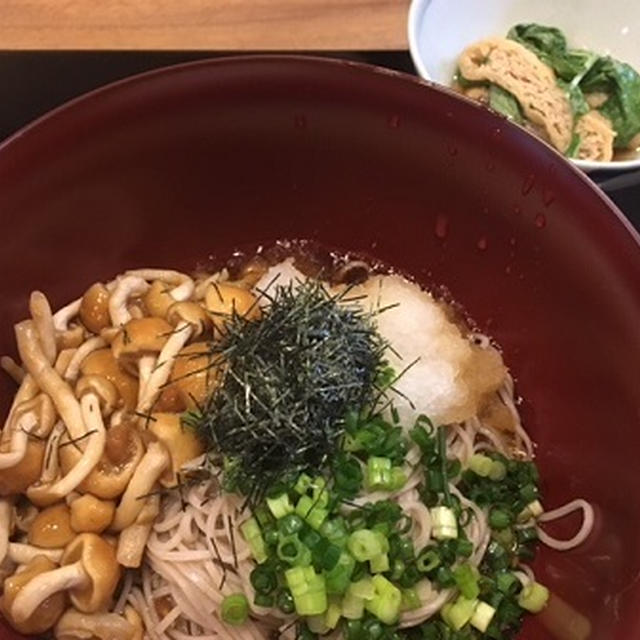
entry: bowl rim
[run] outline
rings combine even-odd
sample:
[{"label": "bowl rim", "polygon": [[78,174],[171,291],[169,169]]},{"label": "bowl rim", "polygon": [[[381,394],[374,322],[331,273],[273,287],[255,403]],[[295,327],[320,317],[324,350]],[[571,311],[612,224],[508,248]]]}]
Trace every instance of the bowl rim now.
[{"label": "bowl rim", "polygon": [[[362,79],[365,74],[378,77],[382,87],[388,85],[399,87],[401,82],[406,88],[405,94],[423,98],[427,101],[436,94],[454,96],[454,91],[410,75],[348,61],[300,56],[269,56],[239,56],[192,62],[161,68],[119,80],[72,99],[40,117],[24,127],[0,144],[0,155],[13,155],[13,149],[21,145],[25,135],[38,136],[39,132],[55,124],[54,118],[67,121],[82,114],[86,106],[90,107],[107,95],[116,94],[125,96],[148,83],[153,87],[158,80],[181,77],[188,78],[193,70],[210,69],[213,78],[213,69],[225,66],[242,65],[257,60],[269,60],[272,64],[283,65],[298,62],[301,68],[313,70],[334,68],[344,77],[349,77],[348,70],[352,70],[354,80]],[[603,214],[610,216],[612,234],[622,238],[623,228],[627,231],[633,243],[633,266],[640,260],[640,236],[618,208],[581,172],[569,163],[565,162],[557,168],[564,173],[569,181],[573,172],[573,185],[576,191],[581,190],[593,203],[607,209]],[[486,121],[502,126],[502,120],[476,103],[461,106],[469,110],[476,109],[484,114]],[[544,153],[548,159],[554,159],[548,147],[539,146],[540,154]],[[526,148],[516,152],[526,157]],[[503,127],[511,127],[510,122]],[[535,144],[544,145],[539,140]],[[620,224],[616,224],[616,216]]]},{"label": "bowl rim", "polygon": [[[24,136],[37,134],[39,128],[44,127],[51,121],[83,108],[85,104],[98,100],[105,96],[134,89],[138,85],[153,81],[157,78],[164,78],[191,72],[196,69],[230,65],[252,64],[258,61],[276,65],[303,64],[312,67],[321,66],[339,69],[348,69],[361,74],[371,74],[412,85],[417,88],[431,90],[465,102],[469,107],[479,110],[493,118],[502,126],[517,127],[519,131],[527,131],[503,116],[472,100],[462,97],[449,87],[415,75],[380,66],[341,58],[316,55],[269,53],[243,54],[207,58],[164,66],[131,75],[98,87],[64,102],[34,119],[0,142],[0,157],[9,152]],[[565,167],[589,189],[594,197],[597,197],[618,220],[640,250],[640,232],[610,198],[582,171],[551,146],[534,136],[528,134],[535,143],[541,145],[558,157],[563,159]],[[412,6],[419,4],[423,0],[413,0]]]},{"label": "bowl rim", "polygon": [[[440,86],[446,86],[434,80],[429,73],[421,53],[419,42],[419,30],[423,17],[426,13],[428,7],[434,0],[411,0],[408,14],[407,31],[410,55],[418,73],[422,78]],[[618,160],[607,162],[564,158],[569,162],[587,172],[596,171],[627,171],[640,169],[640,153],[637,158],[630,160]],[[471,99],[456,93],[458,99],[467,100]],[[506,119],[507,118],[485,106],[499,117]],[[542,141],[546,145],[558,152],[546,142]],[[534,135],[527,131],[530,135]]]}]

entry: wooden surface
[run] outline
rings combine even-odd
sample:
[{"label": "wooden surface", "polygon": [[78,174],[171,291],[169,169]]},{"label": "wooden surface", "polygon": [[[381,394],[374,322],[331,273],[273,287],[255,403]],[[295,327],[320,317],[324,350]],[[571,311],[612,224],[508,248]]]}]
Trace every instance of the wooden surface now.
[{"label": "wooden surface", "polygon": [[0,0],[0,49],[7,50],[330,50],[389,50],[406,48],[406,25],[409,0]]}]

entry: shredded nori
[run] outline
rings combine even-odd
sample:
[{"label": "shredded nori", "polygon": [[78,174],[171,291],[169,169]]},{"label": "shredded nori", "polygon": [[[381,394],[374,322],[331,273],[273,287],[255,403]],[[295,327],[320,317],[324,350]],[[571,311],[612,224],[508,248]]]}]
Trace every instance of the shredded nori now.
[{"label": "shredded nori", "polygon": [[212,362],[222,370],[222,381],[201,409],[190,416],[189,420],[208,443],[213,456],[221,453],[225,462],[225,483],[254,501],[263,496],[266,489],[287,474],[311,470],[319,471],[336,450],[344,430],[344,418],[349,410],[358,410],[371,404],[377,391],[376,380],[383,367],[383,354],[387,345],[375,329],[374,316],[349,298],[349,288],[338,294],[331,293],[318,281],[308,280],[275,287],[275,293],[268,295],[269,303],[260,320],[250,320],[237,314],[231,316],[219,341],[211,343]]}]

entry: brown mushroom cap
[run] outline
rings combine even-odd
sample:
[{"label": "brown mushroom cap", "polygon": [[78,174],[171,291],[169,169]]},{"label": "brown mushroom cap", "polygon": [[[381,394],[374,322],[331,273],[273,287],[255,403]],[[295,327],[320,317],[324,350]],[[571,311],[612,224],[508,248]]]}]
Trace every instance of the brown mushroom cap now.
[{"label": "brown mushroom cap", "polygon": [[170,388],[176,388],[185,408],[193,409],[203,405],[220,381],[222,372],[222,366],[217,364],[212,355],[208,344],[203,342],[195,342],[182,349],[175,359],[169,380],[171,383]]},{"label": "brown mushroom cap", "polygon": [[105,377],[93,374],[81,377],[78,381],[75,388],[76,395],[80,398],[87,393],[94,393],[98,398],[101,410],[104,415],[110,415],[115,408],[118,398],[118,392],[114,384]]},{"label": "brown mushroom cap", "polygon": [[83,375],[99,375],[114,384],[119,393],[125,408],[131,410],[135,408],[137,402],[138,392],[138,383],[136,378],[124,370],[118,363],[110,348],[103,348],[95,351],[88,355],[81,365],[81,371]]},{"label": "brown mushroom cap", "polygon": [[70,522],[71,516],[69,508],[65,503],[59,503],[46,508],[39,512],[32,523],[28,533],[28,539],[29,543],[38,547],[49,548],[58,548],[65,547],[75,538],[76,534],[72,528]]},{"label": "brown mushroom cap", "polygon": [[177,485],[177,473],[185,464],[201,455],[204,451],[204,445],[191,427],[185,426],[181,423],[180,415],[173,413],[154,413],[150,424],[149,429],[165,446],[170,455],[171,461],[171,468],[166,471],[160,479],[161,484],[168,487]]},{"label": "brown mushroom cap", "polygon": [[71,502],[70,509],[70,524],[72,529],[79,533],[83,532],[100,533],[106,529],[112,522],[115,511],[115,503],[112,501],[103,501],[89,494],[85,494]]},{"label": "brown mushroom cap", "polygon": [[[110,427],[107,432],[104,452],[99,462],[89,474],[78,486],[78,490],[85,493],[90,493],[101,499],[114,499],[123,493],[144,453],[144,448],[136,426],[128,421],[123,421]],[[75,466],[82,453],[72,444],[59,448],[59,455],[61,470],[66,475]]]},{"label": "brown mushroom cap", "polygon": [[211,326],[211,318],[202,306],[195,302],[184,301],[186,302],[177,302],[168,309],[167,316],[168,321],[177,326],[181,321],[186,322],[192,327],[192,335],[197,336],[202,335],[207,328]]},{"label": "brown mushroom cap", "polygon": [[85,533],[80,535],[67,546],[61,561],[62,566],[80,562],[89,579],[88,584],[71,588],[69,595],[74,606],[82,612],[91,613],[105,609],[109,604],[120,578],[120,569],[113,546],[94,533]]},{"label": "brown mushroom cap", "polygon": [[143,299],[146,308],[149,314],[154,317],[165,318],[170,307],[175,303],[175,299],[171,295],[172,286],[160,280],[155,280],[150,287]]},{"label": "brown mushroom cap", "polygon": [[231,316],[234,312],[239,315],[251,320],[259,319],[261,316],[261,310],[257,302],[256,296],[250,291],[244,288],[235,286],[225,283],[212,283],[207,288],[205,292],[205,306],[211,315],[214,325],[219,331],[224,330],[225,323]]},{"label": "brown mushroom cap", "polygon": [[113,341],[111,347],[115,358],[122,362],[132,358],[137,358],[144,354],[159,353],[174,329],[169,323],[161,318],[148,317],[144,318],[134,318],[125,324]]},{"label": "brown mushroom cap", "polygon": [[35,557],[19,572],[10,577],[5,579],[3,595],[0,601],[0,609],[3,615],[16,630],[25,634],[42,634],[55,625],[65,608],[66,596],[65,592],[58,592],[45,599],[39,606],[36,612],[25,621],[19,624],[11,617],[11,608],[16,597],[23,587],[33,578],[41,574],[56,569],[56,564],[45,556],[40,555]]},{"label": "brown mushroom cap", "polygon": [[[39,440],[30,440],[27,443],[27,449],[25,455],[18,464],[12,467],[4,469],[0,469],[0,496],[6,496],[19,493],[24,493],[28,487],[39,479],[43,462],[45,447],[45,443]],[[0,452],[9,451],[10,441],[0,446]]]},{"label": "brown mushroom cap", "polygon": [[85,293],[81,300],[79,313],[81,321],[88,330],[95,334],[99,334],[102,329],[110,325],[111,321],[109,311],[109,301],[110,295],[107,289],[102,283],[99,282],[92,285]]}]

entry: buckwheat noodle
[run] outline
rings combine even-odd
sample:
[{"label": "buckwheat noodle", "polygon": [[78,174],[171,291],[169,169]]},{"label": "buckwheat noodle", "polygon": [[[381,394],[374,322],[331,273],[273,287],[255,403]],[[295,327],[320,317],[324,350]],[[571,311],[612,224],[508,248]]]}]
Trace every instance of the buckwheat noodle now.
[{"label": "buckwheat noodle", "polygon": [[[220,604],[226,595],[243,592],[251,604],[255,596],[249,577],[254,565],[248,548],[239,532],[239,525],[250,515],[242,510],[242,499],[219,491],[214,479],[184,490],[183,494],[164,497],[161,514],[156,521],[147,545],[146,561],[142,570],[142,583],[130,589],[126,599],[142,615],[150,640],[224,639],[263,640],[273,637],[296,638],[292,625],[295,618],[275,609],[258,607],[252,604],[250,621],[240,628],[226,626],[219,617]],[[515,418],[515,439],[508,444],[493,430],[483,425],[479,416],[448,427],[447,449],[451,458],[456,457],[463,465],[477,452],[496,451],[523,459],[531,459],[535,450],[520,421],[512,377],[508,376],[498,396]],[[431,522],[428,508],[421,501],[417,487],[425,480],[422,470],[416,463],[421,456],[415,447],[407,453],[408,480],[403,489],[395,493],[373,492],[360,496],[344,508],[346,512],[356,507],[385,498],[396,500],[412,522],[411,535],[416,549],[422,548],[431,540]],[[579,531],[570,540],[558,540],[546,533],[540,524],[536,525],[540,541],[556,550],[569,550],[584,542],[593,528],[593,509],[586,500],[579,499],[537,517],[537,523],[551,522],[581,509],[583,521]],[[474,548],[469,562],[476,567],[481,563],[491,538],[487,511],[468,499],[451,482],[449,490],[471,514],[464,531]],[[417,625],[434,616],[457,593],[451,589],[436,590],[427,585],[419,585],[422,604],[418,609],[402,613],[399,626],[403,628]],[[524,582],[533,580],[533,574],[527,565],[520,565],[517,577]],[[340,638],[336,633],[329,638]]]}]

